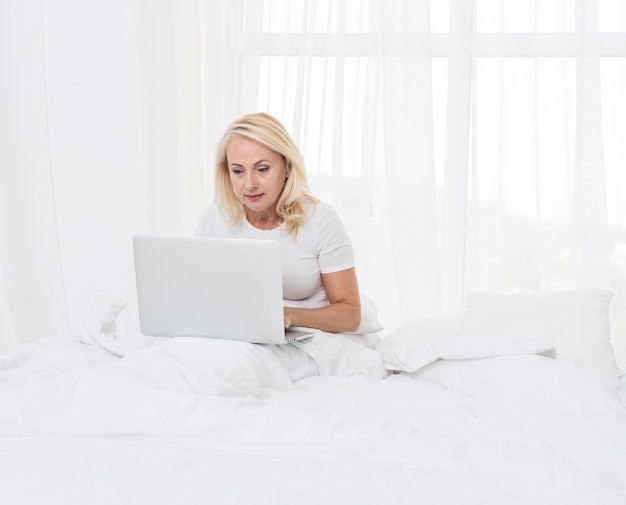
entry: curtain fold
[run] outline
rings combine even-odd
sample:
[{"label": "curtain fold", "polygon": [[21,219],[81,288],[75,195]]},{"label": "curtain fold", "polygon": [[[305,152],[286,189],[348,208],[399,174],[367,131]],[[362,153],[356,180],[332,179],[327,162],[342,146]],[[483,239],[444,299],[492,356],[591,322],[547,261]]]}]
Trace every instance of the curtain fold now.
[{"label": "curtain fold", "polygon": [[470,157],[470,107],[475,61],[472,52],[472,35],[474,31],[474,3],[466,0],[452,0],[450,7],[451,54],[448,59],[448,84],[445,162],[444,209],[442,221],[443,231],[441,258],[442,263],[441,288],[441,305],[444,313],[463,313],[465,288],[466,226],[469,163]]},{"label": "curtain fold", "polygon": [[0,353],[7,352],[27,341],[29,336],[61,332],[67,328],[68,318],[63,270],[59,250],[59,241],[55,201],[56,197],[48,124],[45,40],[42,3],[31,1],[0,5],[0,83],[0,324]]},{"label": "curtain fold", "polygon": [[177,168],[179,158],[177,141],[181,136],[178,131],[176,42],[177,38],[175,21],[176,15],[174,5],[165,1],[137,0],[137,38],[138,90],[141,136],[141,164],[137,167],[133,197],[140,222],[144,221],[150,232],[177,233],[181,226],[180,195],[181,182]]},{"label": "curtain fold", "polygon": [[598,31],[597,10],[596,0],[577,0],[577,13],[576,24],[578,36],[576,58],[576,109],[577,113],[575,158],[573,188],[573,208],[575,228],[575,238],[578,252],[579,274],[579,284],[584,287],[611,287],[609,257],[609,243],[606,183],[603,148],[601,89],[600,57],[587,54],[587,39]]},{"label": "curtain fold", "polygon": [[383,95],[385,172],[389,197],[389,224],[393,263],[402,319],[441,312],[441,274],[438,233],[439,225],[437,219],[433,135],[433,93],[432,62],[427,49],[421,48],[427,55],[403,55],[403,36],[430,33],[429,1],[405,3],[399,8],[397,3],[382,1],[383,65]]}]

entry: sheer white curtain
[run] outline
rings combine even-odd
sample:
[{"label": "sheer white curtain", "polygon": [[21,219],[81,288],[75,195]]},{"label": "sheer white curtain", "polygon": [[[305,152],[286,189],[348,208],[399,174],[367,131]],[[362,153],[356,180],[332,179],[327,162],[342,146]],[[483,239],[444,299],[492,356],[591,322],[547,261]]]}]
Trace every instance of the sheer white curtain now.
[{"label": "sheer white curtain", "polygon": [[527,292],[600,286],[614,290],[614,337],[619,353],[626,344],[626,208],[622,197],[626,183],[626,98],[626,2],[622,0],[555,0],[536,2],[517,0],[344,0],[112,1],[104,5],[76,0],[13,0],[0,5],[0,105],[1,152],[0,350],[7,350],[33,338],[62,331],[92,297],[105,292],[132,300],[122,324],[124,332],[136,332],[130,237],[134,232],[190,233],[204,205],[211,199],[214,146],[227,123],[240,114],[265,109],[285,122],[305,154],[314,193],[338,208],[354,241],[361,288],[377,302],[388,330],[404,319],[422,315],[461,312],[467,290]]},{"label": "sheer white curtain", "polygon": [[[616,344],[622,350],[623,331],[623,250],[624,209],[617,198],[626,165],[625,149],[617,138],[624,125],[624,96],[616,90],[625,83],[625,2],[603,0],[532,2],[508,0],[393,1],[257,1],[245,2],[255,20],[262,12],[263,26],[252,24],[246,15],[241,42],[241,69],[249,68],[250,79],[241,78],[241,112],[259,108],[270,111],[285,120],[304,149],[315,192],[339,208],[354,235],[361,281],[391,323],[419,315],[461,312],[467,290],[520,291],[527,292],[592,287],[613,288]],[[257,102],[247,97],[259,90]]]},{"label": "sheer white curtain", "polygon": [[[136,161],[136,152],[131,150],[137,122],[128,120],[126,110],[137,106],[135,89],[124,86],[119,76],[135,55],[126,46],[128,30],[119,35],[108,32],[113,27],[123,28],[129,17],[117,17],[121,14],[69,2],[3,2],[0,7],[1,93],[1,140],[2,248],[0,256],[1,347],[6,350],[30,339],[66,330],[76,301],[95,288],[106,291],[114,287],[125,266],[124,253],[111,242],[125,233],[129,202],[125,192],[127,179],[123,169]],[[119,66],[120,72],[108,72],[112,65]]]},{"label": "sheer white curtain", "polygon": [[[139,230],[175,233],[190,229],[182,223],[204,203],[202,185],[189,181],[188,172],[202,173],[202,148],[196,148],[195,139],[202,139],[200,111],[195,136],[189,134],[188,107],[193,97],[183,89],[178,93],[179,80],[188,78],[189,70],[175,52],[187,49],[173,18],[174,9],[169,2],[131,2],[116,0],[107,3],[75,0],[12,0],[0,3],[0,171],[1,244],[0,253],[0,352],[5,352],[36,338],[67,331],[72,321],[101,293],[134,300],[131,235]],[[134,332],[137,325],[131,305],[120,323]],[[199,54],[198,39],[193,44]],[[200,88],[197,76],[195,88]]]}]

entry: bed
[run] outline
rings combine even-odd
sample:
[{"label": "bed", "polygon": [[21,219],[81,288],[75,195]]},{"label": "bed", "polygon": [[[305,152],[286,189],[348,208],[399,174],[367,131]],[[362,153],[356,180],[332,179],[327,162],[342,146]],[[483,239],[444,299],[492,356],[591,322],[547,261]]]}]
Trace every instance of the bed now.
[{"label": "bed", "polygon": [[369,504],[392,503],[462,504],[626,504],[626,410],[621,397],[624,389],[610,343],[610,292],[599,289],[529,295],[469,293],[464,315],[411,319],[380,338],[374,309],[368,306],[359,334],[332,335],[319,332],[312,339],[281,347],[189,338],[125,340],[117,337],[115,321],[125,303],[114,298],[102,297],[79,319],[70,333],[40,339],[0,359],[0,495],[6,504]]}]

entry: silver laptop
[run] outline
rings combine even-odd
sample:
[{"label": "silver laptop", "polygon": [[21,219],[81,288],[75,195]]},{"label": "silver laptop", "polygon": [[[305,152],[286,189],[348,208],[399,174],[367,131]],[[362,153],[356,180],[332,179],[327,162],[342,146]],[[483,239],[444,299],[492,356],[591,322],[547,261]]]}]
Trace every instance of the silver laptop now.
[{"label": "silver laptop", "polygon": [[271,344],[287,343],[313,336],[313,332],[302,329],[284,329],[280,251],[278,242],[267,240],[156,236],[152,235],[134,235],[133,240],[140,328],[143,335],[167,337],[205,337]]}]

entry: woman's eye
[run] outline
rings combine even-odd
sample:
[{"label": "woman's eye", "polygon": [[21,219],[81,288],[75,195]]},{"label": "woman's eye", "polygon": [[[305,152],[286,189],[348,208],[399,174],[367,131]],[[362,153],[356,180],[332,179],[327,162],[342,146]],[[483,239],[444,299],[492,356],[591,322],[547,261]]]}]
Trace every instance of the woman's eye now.
[{"label": "woman's eye", "polygon": [[270,168],[266,166],[262,166],[258,168],[258,171],[262,173],[264,173],[268,171],[269,169]]},{"label": "woman's eye", "polygon": [[232,169],[232,173],[235,175],[241,175],[243,172],[243,170],[239,169]]}]

